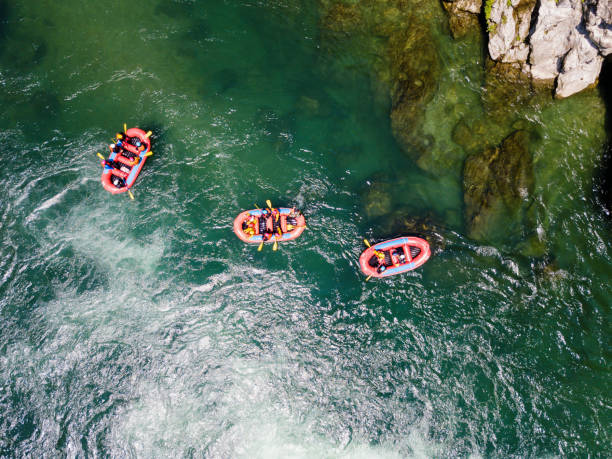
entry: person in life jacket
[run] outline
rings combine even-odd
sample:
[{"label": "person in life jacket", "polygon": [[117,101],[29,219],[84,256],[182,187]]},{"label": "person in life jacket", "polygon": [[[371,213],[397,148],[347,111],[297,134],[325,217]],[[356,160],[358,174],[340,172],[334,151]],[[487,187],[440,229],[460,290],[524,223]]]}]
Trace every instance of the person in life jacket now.
[{"label": "person in life jacket", "polygon": [[278,221],[280,217],[280,213],[277,208],[273,208],[271,209],[267,208],[265,209],[266,215],[271,216],[274,220],[272,221]]},{"label": "person in life jacket", "polygon": [[266,229],[262,235],[262,240],[265,241],[266,241],[270,240],[273,234],[272,230]]},{"label": "person in life jacket", "polygon": [[139,138],[134,138],[133,142],[132,143],[137,149],[140,152],[144,151],[146,147],[145,147],[144,143],[141,142]]},{"label": "person in life jacket", "polygon": [[111,179],[111,181],[115,187],[120,188],[127,186],[125,181],[124,179],[113,175]]},{"label": "person in life jacket", "polygon": [[115,137],[116,137],[117,141],[124,142],[128,142],[132,139],[129,137],[128,137],[126,133],[124,133],[118,132]]},{"label": "person in life jacket", "polygon": [[247,234],[251,236],[255,235],[256,233],[256,229],[258,222],[258,218],[252,215],[251,215],[249,219],[245,222],[246,227],[243,231]]},{"label": "person in life jacket", "polygon": [[103,159],[105,160],[101,161],[101,165],[105,167],[110,167],[111,169],[115,169],[120,170],[122,164],[116,161],[108,159]]},{"label": "person in life jacket", "polygon": [[391,260],[394,268],[400,266],[400,260],[398,255],[394,252],[391,256]]},{"label": "person in life jacket", "polygon": [[378,250],[374,249],[373,253],[377,258],[378,266],[377,270],[379,273],[385,270],[386,268],[385,263],[384,265],[385,256],[383,252]]}]

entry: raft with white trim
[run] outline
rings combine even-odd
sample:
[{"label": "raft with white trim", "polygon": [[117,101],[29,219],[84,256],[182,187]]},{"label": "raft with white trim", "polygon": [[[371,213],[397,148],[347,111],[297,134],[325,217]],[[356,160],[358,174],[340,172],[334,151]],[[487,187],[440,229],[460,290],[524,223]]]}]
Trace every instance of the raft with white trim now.
[{"label": "raft with white trim", "polygon": [[263,242],[285,242],[295,239],[301,235],[305,228],[305,218],[300,212],[293,208],[285,208],[281,207],[277,209],[268,209],[262,210],[258,209],[248,210],[241,213],[235,218],[233,225],[233,229],[235,233],[243,242],[250,243],[261,243],[264,239],[264,233],[270,236]]},{"label": "raft with white trim", "polygon": [[[130,128],[126,132],[128,139],[122,142],[121,151],[117,152],[113,151],[112,144],[109,148],[111,152],[108,159],[121,164],[120,168],[115,168],[105,165],[101,177],[101,181],[105,190],[113,194],[123,193],[132,187],[147,159],[146,155],[151,149],[151,140],[143,130],[138,128]],[[136,159],[130,159],[122,153],[127,151],[140,158],[136,164]],[[134,145],[136,138],[144,146],[144,150],[139,149]]]},{"label": "raft with white trim", "polygon": [[429,245],[426,240],[416,237],[402,237],[378,243],[366,249],[361,255],[359,259],[360,267],[363,273],[369,276],[380,278],[392,276],[413,270],[423,265],[429,258],[431,254]]}]

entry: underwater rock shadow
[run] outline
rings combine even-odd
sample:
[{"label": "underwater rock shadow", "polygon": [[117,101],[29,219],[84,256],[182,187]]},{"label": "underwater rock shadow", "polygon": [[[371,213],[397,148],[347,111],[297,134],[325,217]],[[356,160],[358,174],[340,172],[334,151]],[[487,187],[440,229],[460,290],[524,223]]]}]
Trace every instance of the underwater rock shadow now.
[{"label": "underwater rock shadow", "polygon": [[595,198],[604,214],[610,219],[612,219],[612,59],[609,55],[603,64],[600,76],[599,90],[606,108],[606,115],[605,126],[608,138],[603,151],[602,160],[600,166],[596,172],[593,183]]}]

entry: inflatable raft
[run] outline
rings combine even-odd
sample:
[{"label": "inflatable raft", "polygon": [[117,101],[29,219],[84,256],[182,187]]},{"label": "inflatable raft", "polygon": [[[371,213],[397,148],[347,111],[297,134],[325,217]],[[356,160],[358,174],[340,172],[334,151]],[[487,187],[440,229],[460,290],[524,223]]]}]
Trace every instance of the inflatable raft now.
[{"label": "inflatable raft", "polygon": [[429,258],[431,254],[429,245],[426,240],[416,237],[401,237],[376,244],[366,249],[361,255],[359,261],[360,267],[363,273],[369,276],[380,278],[387,277],[413,270],[423,265]]},{"label": "inflatable raft", "polygon": [[134,183],[146,161],[146,155],[151,149],[151,142],[149,136],[142,130],[138,128],[130,128],[125,133],[128,138],[114,145],[109,145],[110,155],[108,159],[114,163],[115,167],[103,164],[104,168],[101,179],[104,189],[113,194],[126,192]]},{"label": "inflatable raft", "polygon": [[248,210],[241,213],[234,219],[233,229],[236,235],[243,241],[247,243],[276,242],[285,242],[295,239],[301,235],[305,228],[305,219],[301,212],[293,208],[285,208],[281,207],[277,209],[261,209]]}]

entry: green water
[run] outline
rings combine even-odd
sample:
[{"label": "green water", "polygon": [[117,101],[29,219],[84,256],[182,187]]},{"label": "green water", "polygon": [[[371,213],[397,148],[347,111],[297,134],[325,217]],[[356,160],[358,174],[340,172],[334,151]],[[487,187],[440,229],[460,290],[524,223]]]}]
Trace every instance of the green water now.
[{"label": "green water", "polygon": [[[325,43],[320,30],[320,5],[314,1],[111,1],[0,1],[0,141],[2,210],[0,229],[0,456],[279,457],[547,457],[606,456],[610,449],[610,277],[612,270],[610,226],[594,198],[594,177],[605,139],[603,105],[596,90],[522,113],[537,133],[531,145],[535,172],[534,217],[547,254],[538,258],[468,240],[462,223],[461,164],[465,155],[449,136],[455,121],[469,115],[488,116],[479,102],[482,89],[482,55],[477,41],[453,42],[446,33],[441,9],[431,24],[442,55],[442,74],[436,94],[426,111],[426,130],[437,138],[435,158],[453,158],[426,174],[394,142],[388,116],[389,102],[376,91],[367,63],[368,46]],[[381,218],[367,218],[363,202],[370,183],[388,183],[392,207],[415,216],[434,216],[446,242],[423,268],[400,277],[365,284],[357,263],[364,237],[382,240]],[[153,152],[134,188],[135,200],[106,194],[99,183],[100,167],[96,155],[124,123],[154,130]],[[268,199],[279,205],[298,205],[307,216],[309,228],[297,241],[261,252],[240,242],[230,230],[234,215]]]}]

